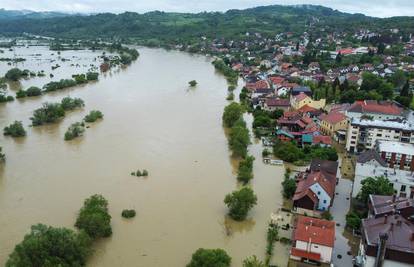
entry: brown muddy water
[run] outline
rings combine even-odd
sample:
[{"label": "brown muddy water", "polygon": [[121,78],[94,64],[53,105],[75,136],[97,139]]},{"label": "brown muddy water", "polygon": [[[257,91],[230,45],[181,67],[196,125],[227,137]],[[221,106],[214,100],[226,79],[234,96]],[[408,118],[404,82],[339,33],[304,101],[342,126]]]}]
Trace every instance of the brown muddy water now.
[{"label": "brown muddy water", "polygon": [[[101,75],[99,82],[69,89],[35,98],[28,98],[0,105],[0,129],[16,120],[22,120],[27,130],[27,137],[16,139],[0,136],[0,143],[8,159],[0,174],[0,266],[4,264],[16,244],[21,241],[32,225],[38,223],[72,228],[77,214],[85,198],[97,193],[108,199],[112,218],[113,236],[95,243],[94,252],[88,262],[88,266],[185,266],[194,251],[200,247],[225,249],[232,258],[232,266],[240,266],[244,258],[254,254],[263,259],[266,245],[266,230],[270,214],[280,208],[282,201],[280,186],[284,171],[282,167],[264,165],[261,160],[262,145],[256,141],[249,149],[256,158],[252,186],[258,197],[258,204],[251,212],[248,220],[240,223],[228,219],[223,201],[225,195],[238,187],[221,120],[222,111],[226,104],[227,86],[225,79],[215,72],[208,58],[172,51],[140,48],[140,58],[128,68],[117,70],[105,76]],[[29,128],[32,111],[47,101],[59,101],[67,95],[83,98],[86,105],[83,110],[70,112],[59,124]],[[72,62],[59,63],[63,66],[55,70],[53,79],[70,78],[71,74],[85,72],[90,61],[101,52],[75,51],[64,51],[61,56],[85,61],[78,68],[71,66]],[[105,118],[87,129],[84,136],[69,142],[63,140],[64,133],[70,124],[80,120],[92,109],[102,110]],[[34,70],[45,69],[49,75],[51,66],[57,63],[45,58],[56,57],[43,46],[17,49],[16,54],[43,54],[17,66]],[[19,84],[13,84],[10,92],[33,85],[41,86],[51,78],[45,77],[25,80]],[[275,246],[274,264],[286,267],[288,247]],[[137,216],[131,220],[122,219],[121,212],[125,208],[136,208]],[[136,169],[147,169],[150,174],[147,178],[135,178],[129,174]],[[198,80],[197,88],[188,89],[188,80]],[[2,62],[0,66],[0,76],[11,67]]]}]

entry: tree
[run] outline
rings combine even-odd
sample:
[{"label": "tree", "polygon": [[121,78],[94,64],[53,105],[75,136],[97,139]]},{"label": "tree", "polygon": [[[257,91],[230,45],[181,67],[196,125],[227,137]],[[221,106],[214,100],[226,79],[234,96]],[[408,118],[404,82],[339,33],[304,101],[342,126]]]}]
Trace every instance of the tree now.
[{"label": "tree", "polygon": [[99,195],[94,195],[84,201],[84,205],[81,209],[75,224],[76,227],[84,231],[93,239],[101,237],[109,237],[112,233],[112,229],[110,224],[111,218],[108,212],[108,202],[103,196]]},{"label": "tree", "polygon": [[195,80],[193,80],[189,82],[189,84],[191,87],[195,87],[197,85],[197,81]]},{"label": "tree", "polygon": [[383,176],[379,176],[379,177],[372,178],[374,177],[369,177],[361,181],[362,186],[360,191],[358,194],[357,198],[363,203],[368,203],[369,196],[370,194],[379,195],[390,195],[394,194],[394,189],[392,184],[388,179]]},{"label": "tree", "polygon": [[249,211],[253,206],[257,204],[257,198],[253,191],[250,187],[244,187],[239,190],[235,190],[230,194],[226,195],[224,202],[229,209],[229,216],[235,220],[240,221],[245,219]]},{"label": "tree", "polygon": [[338,62],[338,64],[342,62],[342,54],[339,52],[336,57],[335,60],[337,64]]},{"label": "tree", "polygon": [[360,229],[361,223],[361,219],[358,214],[352,211],[346,215],[346,226],[354,230],[356,230]]},{"label": "tree", "polygon": [[89,114],[85,116],[85,119],[84,117],[85,122],[91,123],[97,121],[95,120],[102,119],[103,117],[103,113],[101,111],[95,110],[91,110]]},{"label": "tree", "polygon": [[4,128],[4,135],[9,135],[13,137],[22,137],[26,135],[26,132],[23,126],[21,121],[15,121],[15,122],[8,126]]},{"label": "tree", "polygon": [[53,123],[64,116],[65,115],[65,111],[59,103],[44,103],[42,107],[38,109],[35,110],[33,115],[34,116],[29,119],[32,121],[33,126],[37,126],[42,125],[48,123]]},{"label": "tree", "polygon": [[241,118],[243,111],[242,113],[242,108],[238,103],[234,102],[225,107],[222,119],[223,119],[224,125],[227,127],[231,127]]},{"label": "tree", "polygon": [[240,118],[234,125],[231,129],[229,139],[229,144],[230,148],[233,152],[233,156],[238,157],[242,157],[242,158],[246,157],[247,153],[247,148],[250,143],[250,139],[249,132],[244,121]]},{"label": "tree", "polygon": [[127,218],[132,218],[136,216],[136,211],[133,209],[124,209],[121,214],[122,217]]},{"label": "tree", "polygon": [[76,122],[76,123],[71,124],[65,133],[64,140],[68,141],[78,137],[82,136],[85,130],[83,123]]},{"label": "tree", "polygon": [[31,232],[25,236],[23,241],[15,247],[14,251],[10,255],[8,260],[6,263],[6,267],[32,266],[85,266],[87,257],[91,252],[90,246],[91,240],[85,232],[81,231],[77,234],[72,230],[64,228],[55,228],[41,224],[31,226]]},{"label": "tree", "polygon": [[26,76],[27,76],[27,74],[26,72],[21,70],[18,68],[12,68],[5,74],[5,78],[9,80],[16,81],[18,81],[21,77]]},{"label": "tree", "polygon": [[410,88],[408,80],[407,80],[404,85],[400,92],[400,96],[403,97],[408,97],[410,94]]},{"label": "tree", "polygon": [[292,198],[296,190],[297,185],[296,184],[295,180],[293,179],[287,178],[289,179],[285,179],[282,183],[283,189],[283,196],[287,199],[288,199]]},{"label": "tree", "polygon": [[253,162],[255,158],[252,156],[247,156],[245,159],[240,162],[238,170],[238,174],[237,179],[245,184],[247,184],[253,177]]},{"label": "tree", "polygon": [[267,266],[254,255],[248,258],[243,261],[243,267],[265,267]]},{"label": "tree", "polygon": [[78,98],[64,97],[61,102],[61,105],[64,110],[75,110],[73,109],[84,107],[84,102],[82,99]]},{"label": "tree", "polygon": [[377,54],[384,54],[385,48],[385,47],[384,43],[380,42],[378,45],[377,50]]},{"label": "tree", "polygon": [[193,253],[191,261],[187,266],[188,267],[230,267],[231,262],[231,258],[224,250],[220,249],[208,249],[200,248],[194,253]]}]

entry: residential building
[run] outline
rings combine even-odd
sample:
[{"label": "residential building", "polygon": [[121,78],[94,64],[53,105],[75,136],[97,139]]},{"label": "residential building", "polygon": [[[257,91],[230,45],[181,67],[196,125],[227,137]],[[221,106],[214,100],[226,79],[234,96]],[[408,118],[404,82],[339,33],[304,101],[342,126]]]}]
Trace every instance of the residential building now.
[{"label": "residential building", "polygon": [[269,111],[271,112],[276,110],[279,109],[286,111],[289,110],[290,106],[290,102],[289,99],[270,98],[266,98],[264,102],[263,107],[264,110]]},{"label": "residential building", "polygon": [[388,101],[364,100],[366,101],[357,101],[347,110],[346,114],[350,119],[354,118],[369,117],[374,120],[385,120],[404,119],[404,115],[403,108],[399,105],[394,102]]},{"label": "residential building", "polygon": [[377,140],[381,140],[396,141],[406,143],[414,143],[414,125],[405,120],[391,120],[387,121],[381,120],[374,120],[357,118],[353,118],[348,125],[347,132],[346,150],[352,153],[355,152],[360,152],[366,149],[370,149],[374,147]]},{"label": "residential building", "polygon": [[390,168],[386,161],[385,161],[375,149],[371,149],[363,152],[358,156],[356,163],[355,170],[355,174],[353,186],[352,197],[356,198],[362,187],[361,182],[367,178],[370,177],[384,176],[392,183],[395,191],[398,196],[402,197],[406,197],[412,199],[414,198],[414,173],[411,171],[395,168]]},{"label": "residential building", "polygon": [[332,136],[333,136],[336,131],[342,130],[346,130],[347,128],[348,122],[347,118],[344,114],[337,112],[332,112],[327,114],[323,114],[319,116],[321,132],[327,135]]},{"label": "residential building", "polygon": [[[317,100],[313,100],[310,96],[303,92],[298,93],[300,94],[294,95],[292,93],[290,100],[291,105],[292,109],[297,110],[306,105],[307,105],[316,109],[322,109],[324,108],[326,104],[326,100],[324,99]],[[296,89],[295,87],[293,90]]]},{"label": "residential building", "polygon": [[290,254],[290,258],[300,261],[309,261],[316,264],[323,263],[330,264],[331,261],[335,238],[335,222],[303,216],[299,216],[295,222],[292,237],[292,246]]},{"label": "residential building", "polygon": [[399,214],[405,218],[410,220],[414,213],[414,199],[408,199],[403,197],[399,197],[395,195],[390,196],[378,195],[370,195],[368,204],[369,208],[369,212],[368,217],[376,217],[374,218],[382,217],[386,215],[390,216],[395,213]]}]

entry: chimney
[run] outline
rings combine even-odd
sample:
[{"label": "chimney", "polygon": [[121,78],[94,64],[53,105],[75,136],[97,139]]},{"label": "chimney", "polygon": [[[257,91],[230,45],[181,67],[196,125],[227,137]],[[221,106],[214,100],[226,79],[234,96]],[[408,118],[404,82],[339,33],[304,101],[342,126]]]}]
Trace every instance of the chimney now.
[{"label": "chimney", "polygon": [[386,214],[384,217],[384,224],[387,224],[388,215]]},{"label": "chimney", "polygon": [[384,260],[386,248],[386,242],[388,238],[388,237],[387,233],[381,233],[379,236],[379,244],[377,249],[377,253],[374,267],[383,267]]}]

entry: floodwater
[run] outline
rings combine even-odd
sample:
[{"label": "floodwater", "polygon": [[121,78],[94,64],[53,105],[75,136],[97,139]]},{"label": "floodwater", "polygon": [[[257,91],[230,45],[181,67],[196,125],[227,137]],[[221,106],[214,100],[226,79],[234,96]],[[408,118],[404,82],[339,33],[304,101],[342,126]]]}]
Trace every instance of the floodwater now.
[{"label": "floodwater", "polygon": [[[0,266],[4,264],[15,245],[21,241],[32,225],[38,223],[73,228],[77,213],[86,197],[98,193],[108,200],[112,218],[113,236],[94,243],[94,252],[88,262],[88,266],[185,266],[194,251],[200,247],[225,249],[232,258],[233,266],[241,266],[242,260],[253,254],[264,260],[267,224],[271,213],[279,209],[282,202],[280,190],[284,169],[279,166],[265,166],[261,160],[262,145],[256,141],[249,149],[256,158],[252,186],[258,197],[258,203],[245,222],[235,222],[226,217],[226,208],[223,201],[226,194],[238,187],[234,168],[221,120],[222,111],[226,104],[227,86],[225,79],[215,72],[208,58],[172,51],[140,48],[140,58],[126,69],[119,69],[107,75],[101,75],[98,82],[64,90],[38,97],[0,104],[0,129],[16,120],[22,120],[27,131],[27,137],[15,139],[0,135],[0,144],[6,154],[7,161],[0,173]],[[103,52],[77,51],[65,51],[59,56],[73,59],[59,63],[61,67],[52,72],[50,66],[55,64],[58,56],[44,47],[29,47],[13,51],[18,55],[43,54],[16,66],[33,70],[45,69],[46,74],[53,73],[54,79],[70,78],[71,74],[84,72],[90,68],[89,62]],[[59,101],[67,95],[82,98],[86,105],[84,109],[71,112],[58,124],[29,128],[31,113],[44,102]],[[69,124],[80,120],[92,109],[102,110],[105,119],[87,128],[84,136],[69,142],[62,139]],[[13,95],[15,90],[33,85],[41,86],[52,78],[32,78],[10,86],[9,92]],[[288,248],[276,245],[273,264],[286,267]],[[129,220],[121,218],[121,210],[134,207],[138,216]],[[147,169],[150,175],[146,178],[133,177],[130,173],[138,169]],[[0,76],[12,67],[0,62]],[[198,81],[197,87],[190,89],[187,82],[194,79]],[[77,67],[71,65],[79,60],[85,61]],[[7,57],[9,51],[5,51],[0,57]],[[98,66],[99,60],[93,65]]]}]

